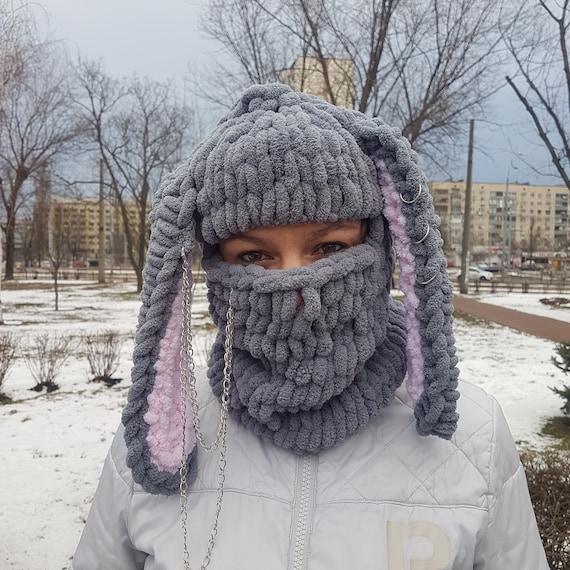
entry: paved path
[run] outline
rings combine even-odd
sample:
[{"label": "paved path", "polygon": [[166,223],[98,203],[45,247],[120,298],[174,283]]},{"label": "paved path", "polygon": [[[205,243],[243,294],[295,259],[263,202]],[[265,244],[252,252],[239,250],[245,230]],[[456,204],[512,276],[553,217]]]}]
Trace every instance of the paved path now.
[{"label": "paved path", "polygon": [[529,314],[495,305],[483,303],[462,295],[454,295],[453,300],[453,304],[456,312],[464,313],[500,324],[539,337],[556,342],[570,342],[570,322],[566,322],[554,319]]}]

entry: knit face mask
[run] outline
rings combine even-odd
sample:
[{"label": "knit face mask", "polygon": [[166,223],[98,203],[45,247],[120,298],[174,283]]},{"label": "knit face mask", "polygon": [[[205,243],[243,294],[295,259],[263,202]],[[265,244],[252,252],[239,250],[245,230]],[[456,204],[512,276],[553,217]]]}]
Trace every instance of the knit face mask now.
[{"label": "knit face mask", "polygon": [[[151,493],[172,494],[180,489],[180,465],[190,481],[196,470],[196,439],[185,391],[180,391],[181,362],[185,370],[191,357],[191,342],[187,327],[190,284],[187,257],[197,241],[202,244],[212,313],[219,332],[210,357],[209,376],[214,393],[229,403],[230,413],[261,436],[296,453],[315,452],[340,443],[348,434],[357,431],[389,404],[406,371],[419,434],[450,438],[456,428],[457,368],[451,325],[451,287],[445,269],[438,224],[424,178],[407,141],[380,120],[335,107],[319,99],[294,92],[282,84],[255,86],[246,91],[225,119],[178,170],[164,180],[155,199],[151,220],[152,227],[133,362],[133,383],[123,415],[128,464],[136,481]],[[302,268],[280,271],[223,263],[216,251],[220,240],[256,227],[363,219],[368,225],[367,242]],[[389,297],[393,265],[392,243],[398,255],[405,311]]]},{"label": "knit face mask", "polygon": [[[226,331],[229,306],[233,305],[233,381],[230,393],[230,412],[259,436],[297,453],[317,452],[337,444],[362,427],[392,400],[405,372],[405,326],[402,313],[389,301],[383,249],[369,237],[366,243],[317,261],[310,266],[284,270],[267,270],[257,266],[229,265],[217,255],[203,262],[207,277],[212,316],[219,331]],[[224,334],[219,333],[211,354],[208,373],[215,394],[221,397],[223,391],[225,352]]]}]

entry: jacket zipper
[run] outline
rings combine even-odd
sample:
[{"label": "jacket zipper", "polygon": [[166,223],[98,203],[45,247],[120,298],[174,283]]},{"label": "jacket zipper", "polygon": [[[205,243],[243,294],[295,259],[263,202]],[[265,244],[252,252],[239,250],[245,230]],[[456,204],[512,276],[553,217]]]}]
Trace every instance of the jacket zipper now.
[{"label": "jacket zipper", "polygon": [[295,519],[294,520],[295,527],[293,561],[292,570],[303,570],[306,566],[306,556],[310,531],[312,514],[314,465],[315,461],[315,457],[311,455],[306,455],[298,459],[298,481],[300,478],[300,489],[297,487],[298,492],[294,512]]}]

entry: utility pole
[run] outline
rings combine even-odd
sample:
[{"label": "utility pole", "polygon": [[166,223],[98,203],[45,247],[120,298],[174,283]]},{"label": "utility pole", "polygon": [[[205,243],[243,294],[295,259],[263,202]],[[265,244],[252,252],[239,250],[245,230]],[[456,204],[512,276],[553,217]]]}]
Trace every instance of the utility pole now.
[{"label": "utility pole", "polygon": [[503,274],[505,274],[510,264],[510,248],[509,244],[510,238],[509,200],[509,176],[510,172],[508,170],[507,175],[506,184],[503,207],[503,247],[502,264]]},{"label": "utility pole", "polygon": [[507,171],[506,184],[504,199],[503,216],[503,244],[502,267],[502,272],[504,276],[510,267],[511,261],[512,246],[511,223],[510,200],[509,192],[510,172],[511,168],[516,170],[518,168],[511,163]]},{"label": "utility pole", "polygon": [[471,118],[470,125],[469,143],[468,154],[468,162],[465,197],[464,220],[461,261],[460,293],[464,294],[468,293],[469,274],[468,270],[469,262],[470,238],[471,210],[472,168],[474,140],[474,120]]},{"label": "utility pole", "polygon": [[99,216],[98,239],[98,281],[101,285],[105,283],[105,259],[106,255],[105,238],[105,207],[103,187],[104,187],[103,165],[103,161],[101,158],[99,161]]}]

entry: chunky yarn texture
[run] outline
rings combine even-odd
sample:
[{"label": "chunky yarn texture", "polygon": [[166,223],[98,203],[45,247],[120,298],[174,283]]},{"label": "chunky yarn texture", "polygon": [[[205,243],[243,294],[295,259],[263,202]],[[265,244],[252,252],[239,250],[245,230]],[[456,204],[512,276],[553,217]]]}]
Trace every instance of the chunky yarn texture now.
[{"label": "chunky yarn texture", "polygon": [[[363,244],[314,263],[310,266],[282,271],[271,271],[255,266],[244,267],[223,262],[219,259],[205,261],[212,315],[219,330],[224,330],[230,291],[234,310],[233,386],[230,403],[233,415],[259,435],[282,447],[289,448],[297,453],[316,452],[337,444],[363,426],[391,401],[405,374],[405,328],[403,312],[390,302],[385,285],[384,259],[374,246]],[[209,361],[209,376],[214,393],[220,397],[222,391],[224,352],[224,336],[219,333]],[[302,303],[297,307],[297,292],[302,296]]]},{"label": "chunky yarn texture", "polygon": [[[230,412],[266,439],[300,453],[336,445],[388,404],[406,366],[406,388],[413,403],[418,434],[452,438],[459,418],[456,412],[458,369],[452,329],[452,291],[433,204],[415,154],[405,137],[381,120],[338,107],[280,84],[255,85],[244,93],[214,131],[177,170],[165,178],[155,196],[132,370],[132,385],[123,414],[128,464],[136,481],[149,492],[169,494],[179,491],[178,469],[173,458],[184,458],[190,481],[197,472],[195,438],[186,433],[187,449],[182,449],[179,357],[180,299],[182,260],[199,242],[210,281],[212,308],[218,324],[223,324],[229,289],[237,290],[233,385]],[[331,222],[348,219],[366,219],[368,231],[367,241],[352,252],[315,263],[313,268],[283,274],[282,281],[255,268],[229,268],[216,261],[218,241],[251,228],[310,222]],[[398,254],[405,315],[388,298],[394,265],[394,251]],[[222,357],[222,331],[209,361],[213,390],[218,393]],[[295,312],[296,290],[301,290],[304,305]],[[271,312],[270,316],[256,312],[258,305]],[[376,259],[369,260],[369,248],[375,249]]]}]

